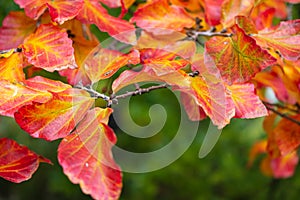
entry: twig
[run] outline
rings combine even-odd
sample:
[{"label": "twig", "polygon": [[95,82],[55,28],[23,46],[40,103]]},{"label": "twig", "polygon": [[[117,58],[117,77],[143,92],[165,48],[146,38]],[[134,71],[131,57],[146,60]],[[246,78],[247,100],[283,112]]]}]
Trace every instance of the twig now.
[{"label": "twig", "polygon": [[205,36],[209,37],[216,36],[228,37],[232,37],[234,35],[231,33],[226,33],[226,30],[223,30],[219,32],[215,32],[215,28],[213,27],[209,30],[205,31],[201,31],[192,29],[188,29],[187,33],[188,37],[192,38],[193,40],[197,40],[198,36]]},{"label": "twig", "polygon": [[[0,57],[1,55],[1,54],[5,54],[11,51],[13,49],[11,49],[6,50],[0,50]],[[13,50],[15,51],[13,51],[14,53],[18,52],[22,52],[22,48],[15,48]]]},{"label": "twig", "polygon": [[285,114],[280,112],[273,108],[267,105],[265,105],[267,109],[282,117],[283,118],[284,118],[291,121],[292,122],[293,122],[300,126],[300,121],[298,121]]},{"label": "twig", "polygon": [[83,86],[83,85],[79,83],[79,84],[75,86],[75,88],[82,89],[88,92],[89,92],[90,95],[95,98],[100,98],[106,101],[107,103],[107,107],[109,107],[113,104],[118,104],[118,99],[125,98],[131,96],[139,95],[150,92],[150,91],[159,89],[166,88],[170,85],[166,84],[164,84],[153,86],[146,88],[139,88],[141,87],[137,84],[135,84],[136,90],[128,92],[128,90],[126,93],[119,95],[112,94],[111,96],[108,96],[104,94],[100,93],[95,90],[90,86]]},{"label": "twig", "polygon": [[276,107],[288,110],[295,113],[299,114],[300,112],[300,110],[298,109],[293,109],[280,104],[276,104],[267,102],[266,101],[262,101],[263,103],[264,104],[269,106]]},{"label": "twig", "polygon": [[131,96],[139,95],[150,92],[150,91],[159,89],[166,88],[170,85],[166,84],[162,84],[160,85],[153,86],[146,88],[140,88],[140,87],[136,85],[136,89],[135,91],[127,92],[123,94],[112,97],[111,100],[125,98]]},{"label": "twig", "polygon": [[104,94],[100,93],[95,90],[90,86],[84,86],[81,84],[79,84],[74,87],[76,88],[82,89],[90,93],[91,96],[96,98],[100,98],[108,102],[112,99],[108,96]]}]

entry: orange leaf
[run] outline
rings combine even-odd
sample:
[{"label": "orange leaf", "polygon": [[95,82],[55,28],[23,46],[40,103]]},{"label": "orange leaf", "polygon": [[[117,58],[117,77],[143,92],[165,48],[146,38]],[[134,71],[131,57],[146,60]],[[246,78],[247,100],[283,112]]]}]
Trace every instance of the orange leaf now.
[{"label": "orange leaf", "polygon": [[99,47],[100,48],[95,49],[86,60],[84,64],[84,68],[92,83],[94,83],[102,79],[105,79],[110,77],[114,74],[122,67],[128,64],[132,64],[137,65],[140,61],[140,56],[138,51],[137,50],[133,50],[127,54],[122,54],[121,52],[107,49]]},{"label": "orange leaf", "polygon": [[104,8],[99,4],[98,0],[84,0],[84,3],[83,8],[79,13],[77,17],[77,19],[78,19],[84,23],[93,24],[95,24],[101,31],[106,32],[111,36],[120,41],[126,43],[131,44],[135,44],[136,42],[135,27],[127,21],[109,15],[105,8]]},{"label": "orange leaf", "polygon": [[43,104],[39,103],[35,103],[21,107],[14,115],[16,121],[22,129],[29,133],[33,137],[37,138],[41,138],[52,141],[53,140],[65,137],[73,130],[76,125],[84,116],[94,103],[94,100],[90,97],[88,93],[82,90],[70,88],[60,93],[54,93],[53,98],[49,101]]},{"label": "orange leaf", "polygon": [[187,113],[190,120],[195,121],[199,121],[205,119],[207,117],[203,109],[198,105],[193,97],[185,93],[181,93],[181,102],[183,105]]},{"label": "orange leaf", "polygon": [[239,15],[248,16],[253,8],[255,3],[255,0],[224,0],[223,4],[222,5],[222,14],[221,21],[222,25],[226,28],[231,26],[234,25],[235,19],[235,17]]},{"label": "orange leaf", "polygon": [[59,70],[69,68],[76,68],[76,65],[73,54],[74,50],[72,46],[72,40],[69,39],[67,33],[56,26],[49,24],[47,25],[42,25],[38,28],[36,32],[25,39],[23,46],[24,54],[27,58],[29,63],[33,64],[34,66],[39,67],[51,72],[55,70]]},{"label": "orange leaf", "polygon": [[35,20],[37,20],[45,11],[47,7],[46,8],[46,3],[52,1],[50,0],[13,0],[22,8],[24,8],[26,15]]},{"label": "orange leaf", "polygon": [[0,58],[0,74],[1,80],[6,80],[12,82],[17,82],[25,80],[25,75],[23,71],[23,57],[21,53],[15,53],[10,56],[11,57],[5,58]]},{"label": "orange leaf", "polygon": [[134,14],[130,21],[135,23],[140,27],[147,31],[152,33],[156,35],[163,34],[169,34],[175,31],[182,31],[186,27],[190,28],[195,24],[194,20],[188,15],[182,7],[177,6],[173,5],[169,6],[168,0],[162,0],[158,1],[155,1],[137,10]]},{"label": "orange leaf", "polygon": [[264,50],[257,45],[254,39],[247,35],[246,35],[244,31],[236,25],[231,28],[233,32],[233,37],[214,37],[206,42],[206,50],[213,59],[223,78],[229,85],[233,83],[243,83],[249,81],[255,74],[259,72],[263,69],[275,63],[276,59],[271,56],[266,50]]},{"label": "orange leaf", "polygon": [[196,77],[192,78],[191,83],[192,91],[187,92],[194,97],[197,103],[204,111],[210,118],[214,124],[218,126],[219,129],[227,125],[230,121],[230,120],[234,115],[234,106],[230,98],[225,94],[225,88],[224,84],[215,77],[211,75],[207,75],[204,77]]},{"label": "orange leaf", "polygon": [[19,145],[19,144],[12,140],[7,138],[1,138],[0,141],[0,177],[1,177],[7,180],[15,183],[19,183],[27,180],[31,178],[32,174],[36,171],[38,167],[40,162],[45,162],[51,164],[51,161],[36,154],[28,149],[27,147]]},{"label": "orange leaf", "polygon": [[243,16],[236,16],[235,19],[237,25],[244,30],[246,34],[258,33],[257,32],[256,27],[253,21],[247,17]]},{"label": "orange leaf", "polygon": [[259,154],[266,153],[267,141],[265,140],[261,140],[263,141],[259,141],[254,144],[251,148],[249,155],[249,157],[247,165],[249,168],[252,165],[255,159]]},{"label": "orange leaf", "polygon": [[194,12],[198,12],[202,10],[203,8],[204,0],[183,0],[185,1],[179,0],[170,0],[171,3],[175,5],[183,7],[190,11]]},{"label": "orange leaf", "polygon": [[89,111],[83,120],[79,124],[74,132],[62,140],[58,149],[58,159],[60,164],[63,168],[65,173],[74,184],[79,184],[83,192],[90,195],[95,199],[118,199],[121,191],[122,183],[122,175],[119,166],[114,162],[111,151],[112,146],[116,143],[116,137],[112,129],[107,124],[108,118],[112,111],[112,110],[108,108],[106,109],[96,108]]},{"label": "orange leaf", "polygon": [[21,107],[25,105],[30,104],[33,102],[37,102],[44,103],[51,99],[52,98],[52,94],[46,91],[39,91],[25,87],[23,84],[17,83],[13,83],[6,80],[0,80],[0,92],[2,95],[0,99],[0,114],[3,115],[13,117],[14,113]]},{"label": "orange leaf", "polygon": [[267,28],[261,31],[260,30],[258,34],[254,34],[253,36],[259,45],[262,46],[272,48],[280,53],[286,59],[295,61],[299,59],[300,57],[300,20],[289,20],[291,21],[281,22],[279,26],[271,30]]},{"label": "orange leaf", "polygon": [[8,14],[4,19],[2,23],[2,27],[0,29],[0,50],[4,50],[9,49],[16,48],[21,44],[22,44],[25,38],[35,30],[36,26],[36,22],[25,15],[24,12],[18,11],[13,11]]},{"label": "orange leaf", "polygon": [[[285,118],[282,118],[274,130],[274,137],[280,151],[282,155],[286,155],[290,153],[300,146],[300,126],[297,124]],[[300,121],[300,115],[294,115],[296,116],[290,116],[295,120]]]},{"label": "orange leaf", "polygon": [[91,54],[95,48],[99,45],[99,42],[95,40],[89,41],[91,40],[87,40],[83,37],[79,36],[76,35],[74,39],[73,40],[73,45],[75,53],[75,60],[78,67],[79,68],[73,69],[66,69],[59,71],[59,74],[67,77],[68,83],[75,85],[79,83],[79,82],[84,85],[88,85],[92,83],[88,76],[86,72],[84,62],[91,57]]},{"label": "orange leaf", "polygon": [[77,16],[77,15],[83,6],[83,0],[57,0],[53,1],[49,1],[48,0],[47,5],[52,21],[57,22],[60,24],[62,24],[66,21],[71,19]]},{"label": "orange leaf", "polygon": [[246,119],[260,117],[268,115],[267,109],[266,108],[260,100],[258,96],[254,94],[254,85],[249,83],[244,83],[246,84],[235,84],[227,87],[228,90],[229,88],[229,92],[235,106],[235,117],[240,118],[248,118]]},{"label": "orange leaf", "polygon": [[49,79],[39,76],[35,76],[35,77],[25,80],[24,83],[28,88],[36,90],[53,92],[56,93],[62,92],[70,88],[71,88],[71,86],[67,84],[62,83],[62,82]]}]

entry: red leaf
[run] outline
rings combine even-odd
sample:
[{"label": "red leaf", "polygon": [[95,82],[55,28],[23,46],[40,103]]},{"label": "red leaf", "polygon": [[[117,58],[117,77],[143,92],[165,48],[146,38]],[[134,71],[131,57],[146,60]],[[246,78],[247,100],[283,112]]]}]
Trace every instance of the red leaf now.
[{"label": "red leaf", "polygon": [[193,97],[185,93],[181,93],[181,100],[190,120],[195,121],[199,121],[205,119],[207,117],[203,109],[198,105]]},{"label": "red leaf", "polygon": [[205,18],[207,23],[212,26],[216,26],[216,25],[220,24],[221,16],[221,6],[224,0],[205,0]]},{"label": "red leaf", "polygon": [[52,141],[53,140],[65,137],[73,130],[76,125],[84,116],[94,103],[94,100],[90,97],[88,93],[82,90],[70,88],[60,93],[53,94],[53,98],[49,101],[43,104],[39,103],[35,103],[21,107],[15,114],[15,119],[21,128],[27,132],[33,137],[37,138],[41,138]]},{"label": "red leaf", "polygon": [[0,114],[3,115],[13,117],[14,113],[21,107],[25,105],[31,104],[33,102],[37,102],[44,103],[51,99],[52,98],[52,94],[48,92],[44,91],[39,91],[31,89],[26,87],[22,84],[16,83],[12,83],[8,81],[4,80],[0,80],[0,92],[2,95],[0,99]]},{"label": "red leaf", "polygon": [[122,0],[99,0],[100,2],[106,5],[111,8],[115,8],[120,7],[122,6],[121,1]]},{"label": "red leaf", "polygon": [[78,19],[84,23],[93,24],[95,24],[101,31],[106,32],[111,36],[120,41],[126,43],[131,44],[135,44],[136,42],[135,27],[127,21],[109,15],[105,8],[104,8],[99,4],[98,0],[84,0],[84,3],[83,8],[79,13],[77,17]]},{"label": "red leaf", "polygon": [[23,43],[24,39],[36,29],[36,22],[33,20],[27,17],[23,12],[19,11],[13,11],[8,14],[4,19],[2,23],[2,27],[0,29],[0,50],[4,50],[9,49],[16,48],[21,44]]},{"label": "red leaf", "polygon": [[274,177],[277,178],[287,178],[292,176],[293,175],[299,160],[299,158],[295,150],[287,155],[276,158],[271,160],[271,167],[273,174]]},{"label": "red leaf", "polygon": [[271,56],[266,50],[264,50],[257,45],[254,39],[247,35],[246,35],[244,31],[235,24],[232,28],[233,33],[233,37],[214,37],[207,41],[205,46],[207,53],[211,56],[220,72],[223,78],[229,85],[233,83],[243,83],[249,81],[255,74],[259,72],[263,69],[275,63],[276,59]]},{"label": "red leaf", "polygon": [[13,0],[22,8],[24,8],[26,15],[35,20],[36,20],[43,14],[47,7],[46,8],[46,3],[52,1],[50,0]]},{"label": "red leaf", "polygon": [[254,85],[249,83],[245,83],[247,84],[235,84],[227,87],[228,90],[229,88],[229,92],[235,106],[235,117],[240,118],[255,118],[264,116],[268,115],[267,109],[265,107],[256,94],[255,96],[254,89]]},{"label": "red leaf", "polygon": [[235,19],[235,17],[239,15],[248,16],[251,12],[255,4],[255,0],[224,0],[224,1],[222,5],[222,13],[221,22],[224,27],[226,27],[226,28],[231,26],[234,25]]},{"label": "red leaf", "polygon": [[105,79],[110,77],[114,74],[122,67],[128,64],[132,64],[136,65],[136,64],[140,63],[140,55],[138,51],[137,50],[133,50],[127,54],[122,54],[121,52],[107,49],[99,47],[99,48],[95,49],[86,60],[84,64],[84,68],[88,76],[92,82],[93,83],[94,83],[102,79]]},{"label": "red leaf", "polygon": [[279,25],[279,26],[271,30],[267,28],[259,32],[258,34],[254,34],[253,36],[256,40],[259,45],[262,46],[272,48],[279,52],[286,59],[295,61],[299,59],[300,57],[300,20],[290,20],[292,21],[282,22]]},{"label": "red leaf", "polygon": [[31,89],[43,91],[47,91],[57,93],[64,91],[70,88],[71,88],[71,86],[67,84],[61,83],[63,82],[53,80],[39,76],[35,76],[35,77],[25,80],[24,83],[27,87]]},{"label": "red leaf", "polygon": [[0,141],[0,177],[15,183],[19,183],[27,180],[31,178],[32,174],[36,171],[38,167],[40,162],[45,162],[51,164],[51,162],[47,159],[43,158],[31,151],[26,147],[20,145],[14,141],[10,139],[5,138],[1,138]]},{"label": "red leaf", "polygon": [[35,33],[26,38],[23,45],[23,49],[24,54],[27,58],[29,63],[33,64],[34,66],[39,67],[51,72],[55,70],[59,70],[69,68],[76,68],[76,64],[74,58],[74,50],[72,46],[72,40],[68,38],[67,33],[56,26],[51,24],[46,25],[42,25],[37,29]]},{"label": "red leaf", "polygon": [[54,0],[56,1],[51,1],[47,2],[47,4],[52,21],[58,22],[59,24],[63,24],[64,22],[73,18],[77,16],[80,10],[82,9],[83,5],[83,0]]},{"label": "red leaf", "polygon": [[211,75],[205,75],[205,77],[196,77],[192,78],[191,83],[192,90],[187,92],[189,94],[194,97],[194,98],[197,103],[204,111],[210,118],[215,125],[220,129],[227,125],[230,121],[230,120],[234,115],[234,106],[230,98],[226,95],[225,91],[225,87],[223,83],[215,77]]},{"label": "red leaf", "polygon": [[[282,118],[274,130],[274,137],[280,151],[282,155],[286,155],[290,153],[300,146],[300,126],[297,124],[285,118]],[[300,115],[296,115],[291,117],[295,120],[300,121]]]},{"label": "red leaf", "polygon": [[137,10],[134,14],[130,21],[135,23],[140,27],[147,31],[152,33],[156,35],[163,34],[169,34],[175,31],[182,31],[186,27],[190,28],[196,23],[185,11],[182,7],[177,6],[173,5],[169,6],[168,0],[161,0],[159,1],[155,1]]},{"label": "red leaf", "polygon": [[118,199],[121,191],[122,183],[122,175],[119,166],[114,162],[111,151],[112,146],[116,143],[116,137],[112,129],[107,126],[108,118],[112,111],[111,109],[107,109],[95,108],[94,110],[90,110],[85,117],[80,123],[74,132],[62,140],[58,149],[58,159],[60,164],[63,168],[64,172],[73,183],[79,184],[83,192],[90,195],[95,199]]}]

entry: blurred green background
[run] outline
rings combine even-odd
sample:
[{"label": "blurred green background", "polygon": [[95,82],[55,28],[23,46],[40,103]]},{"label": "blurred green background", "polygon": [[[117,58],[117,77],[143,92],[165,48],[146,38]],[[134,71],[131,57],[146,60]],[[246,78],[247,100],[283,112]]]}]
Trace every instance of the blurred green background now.
[{"label": "blurred green background", "polygon": [[[257,159],[252,168],[246,168],[249,150],[254,142],[265,136],[262,127],[262,119],[248,120],[241,120],[235,119],[224,129],[218,142],[210,153],[203,159],[198,158],[198,154],[209,123],[208,119],[201,122],[196,138],[190,147],[180,158],[170,165],[160,170],[148,173],[139,174],[123,173],[123,188],[121,199],[126,200],[151,200],[155,199],[178,200],[193,199],[197,200],[204,199],[298,199],[300,194],[300,173],[299,168],[293,177],[288,179],[278,180],[263,176],[259,170],[259,162],[261,158]],[[57,147],[60,141],[48,142],[38,139],[33,139],[20,129],[13,119],[5,117],[0,117],[0,137],[9,137],[27,146],[32,150],[52,160],[54,165],[41,164],[38,170],[29,181],[19,184],[12,183],[0,178],[0,200],[25,200],[29,199],[58,200],[78,200],[92,199],[87,195],[83,194],[78,185],[73,185],[63,173],[57,161]],[[146,152],[160,148],[169,142],[175,136],[180,118],[178,103],[173,93],[166,89],[162,89],[141,96],[133,97],[130,104],[131,115],[137,124],[145,125],[151,121],[148,114],[150,105],[160,104],[165,108],[168,116],[167,121],[163,129],[153,137],[145,139],[137,139],[127,135],[114,126],[114,129],[118,137],[118,146],[136,152]],[[11,0],[7,1],[1,0],[0,5],[0,23],[9,11],[19,9]],[[295,7],[293,12],[297,13],[299,7]],[[185,127],[188,135],[190,127]]]}]

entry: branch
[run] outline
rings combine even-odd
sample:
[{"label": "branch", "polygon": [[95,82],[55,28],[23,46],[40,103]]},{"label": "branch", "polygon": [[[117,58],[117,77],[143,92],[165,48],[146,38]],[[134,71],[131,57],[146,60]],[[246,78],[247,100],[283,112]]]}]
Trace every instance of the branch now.
[{"label": "branch", "polygon": [[297,114],[300,114],[300,110],[298,109],[289,108],[289,107],[279,104],[270,103],[265,101],[262,101],[265,106],[268,106],[280,108],[288,110]]},{"label": "branch", "polygon": [[294,119],[287,115],[287,114],[279,112],[279,111],[265,104],[266,108],[271,111],[280,116],[283,118],[284,118],[291,121],[291,122],[295,123],[300,126],[300,121]]},{"label": "branch", "polygon": [[[1,54],[5,54],[11,51],[13,49],[10,49],[6,50],[0,50],[0,57],[1,55]],[[22,52],[22,48],[14,48],[13,51],[14,49],[13,53],[20,52]]]},{"label": "branch", "polygon": [[140,88],[138,84],[135,84],[136,90],[134,91],[127,92],[123,94],[115,96],[114,94],[110,96],[110,101],[108,101],[108,106],[111,106],[113,104],[118,104],[118,99],[126,98],[130,96],[141,95],[145,93],[147,93],[154,90],[165,88],[169,87],[169,85],[165,83],[166,84],[164,84],[153,86],[146,88]]},{"label": "branch", "polygon": [[215,32],[215,27],[210,28],[212,29],[206,31],[202,31],[191,29],[186,29],[188,30],[186,34],[188,34],[186,35],[194,40],[197,40],[198,36],[206,36],[210,37],[214,36],[231,37],[234,35],[232,33],[228,33],[226,32],[227,30],[225,29],[219,32]]},{"label": "branch", "polygon": [[104,94],[100,93],[95,90],[90,86],[84,86],[80,84],[77,85],[73,87],[76,87],[74,88],[82,89],[90,93],[91,96],[95,98],[100,98],[108,102],[110,101],[110,97]]},{"label": "branch", "polygon": [[95,98],[100,98],[106,101],[107,103],[107,107],[109,107],[113,104],[118,104],[118,99],[125,98],[130,97],[128,96],[142,95],[142,94],[150,92],[150,91],[159,89],[166,88],[170,85],[166,84],[164,84],[153,86],[146,88],[139,88],[141,87],[137,84],[135,84],[136,88],[136,90],[128,92],[128,90],[126,93],[119,95],[115,96],[114,94],[110,96],[100,93],[95,90],[90,86],[84,86],[81,84],[77,84],[79,85],[74,86],[75,88],[82,89],[88,92],[89,92],[90,95]]}]

